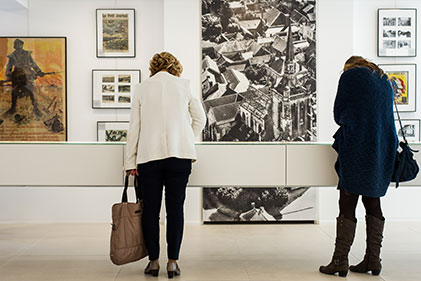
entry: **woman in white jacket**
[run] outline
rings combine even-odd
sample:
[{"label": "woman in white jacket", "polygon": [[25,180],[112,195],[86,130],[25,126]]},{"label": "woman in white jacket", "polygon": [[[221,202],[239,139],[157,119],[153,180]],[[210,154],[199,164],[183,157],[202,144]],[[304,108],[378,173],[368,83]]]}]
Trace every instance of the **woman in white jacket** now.
[{"label": "woman in white jacket", "polygon": [[168,261],[167,270],[169,279],[181,273],[177,263],[183,234],[185,190],[191,170],[192,161],[196,160],[196,154],[194,144],[194,138],[200,135],[206,121],[206,117],[200,101],[192,95],[189,81],[179,77],[183,69],[179,61],[171,54],[166,52],[154,55],[150,63],[150,78],[138,85],[135,92],[130,115],[130,124],[127,143],[126,171],[132,175],[138,174],[139,183],[141,187],[144,207],[143,216],[143,225],[145,241],[150,261],[144,272],[158,277],[159,267],[159,254],[160,250],[159,241],[159,217],[161,206],[163,188],[165,184],[165,201],[167,216],[167,228],[166,232]]}]

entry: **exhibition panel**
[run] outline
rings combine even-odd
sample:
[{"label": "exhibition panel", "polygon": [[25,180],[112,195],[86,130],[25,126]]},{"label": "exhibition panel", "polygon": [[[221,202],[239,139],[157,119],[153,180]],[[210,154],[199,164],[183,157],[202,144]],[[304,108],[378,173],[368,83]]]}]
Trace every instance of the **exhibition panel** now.
[{"label": "exhibition panel", "polygon": [[123,146],[110,143],[105,144],[57,143],[34,144],[20,143],[22,144],[1,143],[0,148],[2,159],[7,159],[7,161],[0,161],[0,186],[117,186],[122,185],[123,175]]}]

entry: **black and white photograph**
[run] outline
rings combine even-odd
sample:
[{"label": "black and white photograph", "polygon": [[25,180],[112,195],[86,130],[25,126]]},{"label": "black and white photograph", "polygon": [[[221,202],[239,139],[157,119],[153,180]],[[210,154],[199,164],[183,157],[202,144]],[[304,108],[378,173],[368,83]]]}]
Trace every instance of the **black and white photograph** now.
[{"label": "black and white photograph", "polygon": [[396,49],[396,41],[394,40],[384,40],[383,43],[383,48],[388,49]]},{"label": "black and white photograph", "polygon": [[411,32],[409,31],[398,30],[398,37],[402,38],[400,37],[410,38],[411,36]]},{"label": "black and white photograph", "polygon": [[406,140],[409,142],[419,142],[420,140],[420,120],[418,119],[401,119],[402,125],[402,129],[399,123],[399,120],[395,120],[395,125],[399,140],[403,142],[403,135],[405,135]]},{"label": "black and white photograph", "polygon": [[398,20],[398,26],[411,26],[411,17],[399,17]]},{"label": "black and white photograph", "polygon": [[105,83],[113,83],[115,82],[115,78],[114,76],[104,75],[102,78],[102,82]]},{"label": "black and white photograph", "polygon": [[105,93],[114,93],[115,91],[115,86],[113,85],[103,84],[102,87],[102,92]]},{"label": "black and white photograph", "polygon": [[316,49],[316,0],[266,1],[223,1],[202,0],[202,96],[207,116],[207,123],[203,133],[203,141],[317,141]]},{"label": "black and white photograph", "polygon": [[105,103],[113,103],[115,100],[115,96],[113,95],[103,95],[102,97],[102,101]]},{"label": "black and white photograph", "polygon": [[118,98],[118,102],[121,103],[129,103],[130,105],[131,101],[131,97],[129,96],[119,96]]},{"label": "black and white photograph", "polygon": [[378,48],[377,55],[380,57],[415,57],[417,50],[417,10],[410,8],[392,9],[394,8],[382,8],[378,10]]},{"label": "black and white photograph", "polygon": [[396,26],[396,18],[394,17],[384,17],[383,20],[383,26]]},{"label": "black and white photograph", "polygon": [[118,82],[121,83],[131,83],[131,75],[119,75],[118,78]]},{"label": "black and white photograph", "polygon": [[127,135],[129,127],[129,122],[127,121],[98,121],[97,124],[97,141],[100,142],[126,142],[127,140]]},{"label": "black and white photograph", "polygon": [[230,222],[234,223],[296,221],[313,221],[317,220],[317,194],[316,190],[309,187],[287,187],[265,188],[231,187],[217,187],[215,188],[203,188],[203,221],[207,223]]},{"label": "black and white photograph", "polygon": [[399,40],[398,43],[398,48],[399,48],[402,49],[400,48],[410,49],[411,47],[411,41],[407,40]]},{"label": "black and white photograph", "polygon": [[129,85],[119,85],[118,88],[119,93],[130,93],[131,91],[131,86]]},{"label": "black and white photograph", "polygon": [[101,58],[102,57],[135,57],[135,9],[96,9],[97,33],[97,57]]},{"label": "black and white photograph", "polygon": [[391,38],[396,37],[396,30],[383,30],[383,37],[387,38]]},{"label": "black and white photograph", "polygon": [[[134,89],[136,84],[140,83],[141,78],[141,74],[140,70],[133,69],[127,70],[117,70],[105,69],[101,70],[92,70],[92,108],[96,108],[100,109],[102,108],[129,109],[130,107],[132,98],[134,94]],[[103,95],[107,95],[104,99]],[[114,98],[111,98],[112,94]]]}]

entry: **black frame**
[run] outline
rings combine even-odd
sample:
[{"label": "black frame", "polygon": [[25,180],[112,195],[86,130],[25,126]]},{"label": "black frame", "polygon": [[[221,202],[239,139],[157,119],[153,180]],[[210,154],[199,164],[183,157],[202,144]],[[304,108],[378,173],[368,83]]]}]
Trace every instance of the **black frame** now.
[{"label": "black frame", "polygon": [[94,73],[97,71],[105,71],[109,72],[122,71],[137,71],[139,74],[139,81],[136,83],[135,84],[141,83],[141,70],[139,69],[93,69],[92,72],[92,108],[95,109],[129,109],[131,108],[130,105],[127,107],[95,107],[94,104]]},{"label": "black frame", "polygon": [[[112,8],[108,9],[104,8],[99,8],[101,9],[96,9],[96,57],[99,58],[132,58],[136,57],[136,12],[134,8]],[[101,11],[125,11],[128,10],[132,10],[133,12],[133,57],[132,55],[126,56],[100,56],[98,53],[98,12]]]},{"label": "black frame", "polygon": [[[395,64],[379,64],[379,67],[382,68],[382,66],[414,66],[414,87],[413,91],[414,95],[414,110],[403,110],[398,108],[399,110],[399,112],[416,112],[417,110],[417,64],[410,64],[406,63],[400,64],[401,63],[397,63]],[[396,112],[395,105],[393,111]],[[409,90],[409,84],[408,87],[408,93],[410,93]]]},{"label": "black frame", "polygon": [[[64,89],[65,111],[64,117],[65,115],[65,123],[64,121],[65,129],[65,140],[62,142],[67,142],[68,140],[68,111],[67,90],[68,81],[67,76],[67,37],[63,36],[0,36],[0,38],[14,38],[19,39],[17,38],[28,39],[64,39],[64,61],[65,59],[64,72],[65,85]],[[44,141],[40,141],[38,142],[42,142]]]},{"label": "black frame", "polygon": [[[380,57],[416,57],[417,55],[417,9],[415,8],[379,8],[377,11],[377,56]],[[393,11],[407,10],[405,11],[411,10],[415,11],[415,21],[414,25],[415,29],[415,36],[414,40],[415,44],[414,51],[415,49],[415,53],[414,55],[406,56],[399,56],[401,55],[392,56],[380,55],[380,11],[385,11],[387,10],[395,10]]]},{"label": "black frame", "polygon": [[[418,123],[419,134],[418,135],[418,139],[415,141],[413,142],[420,142],[421,138],[421,120],[419,119],[401,119],[402,123],[404,123],[404,121],[417,121]],[[400,138],[398,134],[398,132],[400,128],[400,126],[396,126],[396,130],[397,132],[398,138]],[[395,119],[395,125],[397,121],[398,123],[399,121],[398,119]],[[405,125],[403,124],[402,124],[403,126]],[[408,138],[407,135],[406,138]]]},{"label": "black frame", "polygon": [[97,142],[99,142],[99,124],[102,123],[125,123],[129,124],[130,121],[97,121]]}]

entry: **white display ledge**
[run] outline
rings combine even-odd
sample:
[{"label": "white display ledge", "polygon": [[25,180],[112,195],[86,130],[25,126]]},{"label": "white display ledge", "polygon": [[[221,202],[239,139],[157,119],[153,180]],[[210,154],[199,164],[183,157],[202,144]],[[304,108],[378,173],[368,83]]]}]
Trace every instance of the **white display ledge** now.
[{"label": "white display ledge", "polygon": [[[337,177],[333,167],[336,159],[336,152],[332,149],[330,144],[316,143],[219,143],[196,143],[198,161],[194,163],[188,186],[197,187],[237,186],[250,187],[303,186],[337,186]],[[119,186],[123,184],[124,145],[117,143],[0,143],[0,186]],[[401,184],[407,186],[421,186],[421,175],[413,181]],[[412,144],[413,149],[421,149],[421,144]],[[421,153],[416,153],[416,158],[421,164]]]}]

